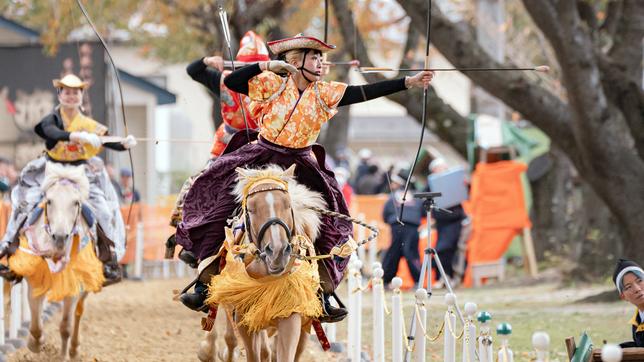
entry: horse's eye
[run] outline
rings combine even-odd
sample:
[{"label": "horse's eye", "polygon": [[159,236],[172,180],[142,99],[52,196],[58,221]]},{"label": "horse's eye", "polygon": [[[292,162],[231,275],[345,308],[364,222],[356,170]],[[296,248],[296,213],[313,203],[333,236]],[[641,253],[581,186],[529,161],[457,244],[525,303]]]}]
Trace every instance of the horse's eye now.
[{"label": "horse's eye", "polygon": [[47,200],[46,204],[49,206],[51,205],[51,200]]}]

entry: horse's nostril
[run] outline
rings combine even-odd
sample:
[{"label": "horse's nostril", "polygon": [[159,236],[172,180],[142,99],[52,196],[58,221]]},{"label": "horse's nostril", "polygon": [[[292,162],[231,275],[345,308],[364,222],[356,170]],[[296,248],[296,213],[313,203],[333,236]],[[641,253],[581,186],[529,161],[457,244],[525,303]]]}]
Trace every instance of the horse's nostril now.
[{"label": "horse's nostril", "polygon": [[285,248],[285,253],[291,253],[292,249],[291,245],[290,244],[286,244],[288,245]]}]

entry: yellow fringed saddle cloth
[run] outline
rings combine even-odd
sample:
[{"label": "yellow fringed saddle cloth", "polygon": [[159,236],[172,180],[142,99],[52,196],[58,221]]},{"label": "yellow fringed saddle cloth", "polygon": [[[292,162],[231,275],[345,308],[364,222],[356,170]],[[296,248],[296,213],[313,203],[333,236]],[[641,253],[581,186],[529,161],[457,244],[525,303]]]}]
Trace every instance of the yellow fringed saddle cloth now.
[{"label": "yellow fringed saddle cloth", "polygon": [[295,313],[301,314],[305,325],[322,314],[322,308],[317,293],[320,286],[320,280],[316,263],[299,260],[295,261],[290,272],[280,276],[268,276],[256,279],[249,276],[246,270],[246,264],[234,256],[233,246],[231,242],[225,242],[224,246],[229,251],[226,255],[226,265],[220,275],[213,276],[209,288],[209,296],[205,303],[212,305],[230,305],[241,317],[239,324],[248,328],[250,332],[255,332],[273,325],[276,319],[285,318]]},{"label": "yellow fringed saddle cloth", "polygon": [[46,260],[25,250],[30,250],[26,237],[20,236],[20,246],[14,255],[9,258],[9,268],[17,274],[27,278],[29,285],[33,288],[35,297],[46,294],[49,301],[59,301],[67,297],[78,295],[82,291],[97,292],[101,290],[104,280],[102,263],[97,257],[94,251],[93,242],[89,243],[79,251],[80,240],[79,235],[74,235],[69,261],[62,270],[56,273],[52,273]]}]

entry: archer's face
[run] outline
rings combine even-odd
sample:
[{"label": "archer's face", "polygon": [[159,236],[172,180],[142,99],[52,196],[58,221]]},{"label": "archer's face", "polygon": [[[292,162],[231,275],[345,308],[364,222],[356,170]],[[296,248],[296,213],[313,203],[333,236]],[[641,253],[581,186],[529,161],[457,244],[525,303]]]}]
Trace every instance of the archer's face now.
[{"label": "archer's face", "polygon": [[315,74],[315,76],[307,72],[307,77],[314,77],[315,81],[319,81],[322,76],[322,62],[323,60],[321,52],[307,52],[304,62],[304,67]]},{"label": "archer's face", "polygon": [[66,107],[71,108],[75,108],[79,107],[82,103],[82,91],[80,88],[76,88],[62,87],[58,93],[58,97],[60,104]]}]

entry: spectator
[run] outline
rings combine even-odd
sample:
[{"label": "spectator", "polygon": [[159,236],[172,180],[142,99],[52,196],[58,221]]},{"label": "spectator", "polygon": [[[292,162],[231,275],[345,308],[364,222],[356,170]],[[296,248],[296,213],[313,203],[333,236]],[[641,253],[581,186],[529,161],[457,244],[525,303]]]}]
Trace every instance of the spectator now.
[{"label": "spectator", "polygon": [[636,307],[635,313],[629,323],[631,325],[633,341],[625,342],[620,344],[621,348],[644,347],[644,270],[636,263],[630,260],[620,259],[617,264],[614,272],[613,279],[621,299],[627,301]]},{"label": "spectator", "polygon": [[140,195],[137,189],[133,189],[132,176],[132,171],[128,169],[124,168],[120,170],[120,182],[119,184],[121,192],[121,204],[128,204],[132,202],[140,202]]},{"label": "spectator", "polygon": [[335,158],[337,167],[341,167],[347,170],[347,172],[350,168],[350,165],[348,156],[346,148],[341,148],[336,151],[336,156]]},{"label": "spectator", "polygon": [[354,189],[357,189],[359,183],[364,176],[368,174],[369,166],[371,165],[372,151],[366,148],[364,148],[359,151],[359,156],[360,160],[355,173],[355,177],[353,181],[353,185]]},{"label": "spectator", "polygon": [[365,195],[374,195],[380,193],[381,189],[382,181],[382,176],[379,169],[377,165],[369,165],[366,174],[360,178],[356,187],[356,194]]},{"label": "spectator", "polygon": [[116,172],[112,163],[106,161],[105,165],[105,169],[112,184],[119,198],[120,201],[123,198],[121,188],[116,176]]},{"label": "spectator", "polygon": [[350,174],[347,168],[342,167],[338,167],[334,170],[335,174],[335,177],[337,181],[342,192],[348,207],[350,208],[353,193],[353,189],[349,183]]},{"label": "spectator", "polygon": [[4,194],[8,195],[10,190],[16,184],[18,177],[18,173],[15,168],[13,162],[6,158],[0,157],[0,195]]},{"label": "spectator", "polygon": [[[454,276],[453,263],[458,246],[459,239],[462,228],[462,221],[467,217],[461,205],[455,205],[446,209],[452,212],[450,213],[443,212],[436,210],[432,210],[432,217],[435,222],[435,226],[437,233],[436,251],[446,274],[451,280]],[[430,175],[443,173],[448,171],[447,163],[440,157],[434,159],[429,166]],[[437,267],[434,263],[433,272],[438,276],[440,275]],[[437,285],[441,288],[441,283]],[[428,184],[428,190],[430,191]]]},{"label": "spectator", "polygon": [[407,198],[401,219],[402,223],[398,223],[399,211],[402,203],[403,189],[409,171],[402,171],[397,174],[392,174],[391,187],[394,191],[385,204],[383,212],[383,219],[390,226],[392,238],[391,245],[385,253],[382,264],[384,272],[383,279],[384,283],[390,283],[397,273],[399,262],[402,256],[406,259],[412,278],[417,282],[420,275],[420,258],[418,250],[419,234],[418,229],[421,223],[424,212],[421,201],[412,197]]}]

